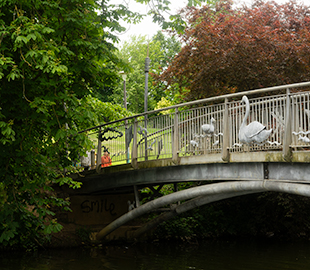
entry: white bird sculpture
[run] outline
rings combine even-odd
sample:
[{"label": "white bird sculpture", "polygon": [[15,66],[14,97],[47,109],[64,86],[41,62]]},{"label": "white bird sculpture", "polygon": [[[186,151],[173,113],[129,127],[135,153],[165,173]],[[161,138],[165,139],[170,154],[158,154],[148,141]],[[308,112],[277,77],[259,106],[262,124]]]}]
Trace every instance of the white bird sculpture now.
[{"label": "white bird sculpture", "polygon": [[153,147],[151,147],[155,144],[156,140],[156,138],[151,144],[148,148],[147,146],[147,150],[153,151]]},{"label": "white bird sculpture", "polygon": [[127,203],[128,205],[128,212],[134,209],[135,208],[134,203],[135,205],[135,201],[134,200],[131,204],[131,202],[129,199]]},{"label": "white bird sculpture", "polygon": [[299,140],[305,143],[310,143],[310,139],[308,137],[304,136],[304,137],[300,135],[299,136],[298,140]]},{"label": "white bird sculpture", "polygon": [[136,132],[138,132],[138,134],[145,136],[147,136],[147,132],[148,133],[146,128],[143,128],[139,125],[140,130]]},{"label": "white bird sculpture", "polygon": [[268,130],[266,128],[264,125],[256,121],[251,122],[249,125],[246,125],[246,122],[250,113],[250,107],[248,98],[244,95],[240,103],[245,103],[246,105],[246,112],[239,130],[239,141],[242,143],[250,144],[251,143],[261,143],[265,141],[270,135],[272,131],[272,129]]},{"label": "white bird sculpture", "polygon": [[199,143],[194,140],[190,140],[190,144],[194,147],[198,147],[199,145]]},{"label": "white bird sculpture", "polygon": [[213,123],[215,123],[215,120],[212,116],[210,124],[203,124],[201,127],[202,131],[207,135],[210,135],[214,133],[214,127]]},{"label": "white bird sculpture", "polygon": [[216,140],[213,144],[213,146],[215,146],[219,144],[219,140]]}]

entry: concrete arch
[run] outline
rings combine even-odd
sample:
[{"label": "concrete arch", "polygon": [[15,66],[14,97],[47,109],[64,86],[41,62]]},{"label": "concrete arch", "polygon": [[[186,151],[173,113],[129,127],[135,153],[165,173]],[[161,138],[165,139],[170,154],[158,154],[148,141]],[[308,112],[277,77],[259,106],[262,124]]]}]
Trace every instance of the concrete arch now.
[{"label": "concrete arch", "polygon": [[96,240],[101,240],[110,233],[126,223],[153,210],[174,202],[196,198],[193,200],[183,204],[179,211],[185,211],[189,210],[196,205],[201,203],[206,204],[206,203],[222,199],[253,193],[257,193],[266,191],[270,191],[287,193],[310,197],[310,185],[293,183],[272,180],[259,181],[234,181],[211,184],[196,187],[170,194],[147,203],[131,211],[120,217],[101,230],[96,236]]},{"label": "concrete arch", "polygon": [[177,206],[170,211],[162,214],[145,224],[140,228],[135,231],[133,237],[132,235],[132,239],[134,239],[138,238],[148,231],[155,227],[159,224],[165,221],[167,221],[182,213],[189,211],[197,207],[207,204],[225,199],[242,196],[242,195],[246,195],[256,193],[258,192],[235,192],[233,193],[221,194],[201,196],[198,197],[188,201],[182,204]]}]

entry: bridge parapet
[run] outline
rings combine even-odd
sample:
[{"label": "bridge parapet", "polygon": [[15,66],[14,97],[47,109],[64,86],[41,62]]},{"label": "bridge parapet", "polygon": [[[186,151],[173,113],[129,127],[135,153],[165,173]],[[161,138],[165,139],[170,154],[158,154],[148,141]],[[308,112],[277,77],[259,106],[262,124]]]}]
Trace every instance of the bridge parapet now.
[{"label": "bridge parapet", "polygon": [[[304,162],[309,162],[308,151],[310,147],[310,140],[308,136],[310,130],[310,82],[307,82],[254,90],[209,98],[181,104],[125,118],[85,130],[92,138],[96,138],[97,156],[97,170],[100,172],[102,149],[107,149],[110,153],[113,165],[130,164],[133,169],[143,162],[148,161],[172,159],[173,163],[177,164],[207,161],[212,162],[213,158],[217,158],[215,162],[235,162],[265,160],[269,162],[289,161]],[[265,131],[265,138],[258,138],[258,134]],[[243,95],[250,99],[242,99],[246,104],[240,102]]]}]

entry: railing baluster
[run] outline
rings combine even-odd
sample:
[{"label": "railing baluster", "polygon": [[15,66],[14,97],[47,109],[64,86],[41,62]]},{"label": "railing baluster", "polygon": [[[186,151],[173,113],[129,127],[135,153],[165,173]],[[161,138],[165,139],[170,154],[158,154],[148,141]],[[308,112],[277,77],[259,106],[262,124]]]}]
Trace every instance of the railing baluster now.
[{"label": "railing baluster", "polygon": [[179,140],[179,121],[179,113],[178,108],[175,108],[174,121],[173,139],[172,154],[172,159],[175,164],[178,164],[178,158]]},{"label": "railing baluster", "polygon": [[[149,160],[148,159],[148,155],[147,150],[148,144],[147,140],[148,140],[147,134],[145,132],[144,138],[145,138],[144,142],[145,146],[145,161]],[[146,114],[144,117],[144,126],[147,131],[148,131],[148,117]]]},{"label": "railing baluster", "polygon": [[285,122],[284,132],[283,151],[283,157],[285,161],[291,161],[292,156],[291,147],[290,148],[292,141],[292,128],[291,108],[290,95],[290,91],[291,90],[287,89],[286,94],[286,103]]},{"label": "railing baluster", "polygon": [[222,156],[222,160],[228,162],[229,162],[229,138],[230,134],[229,127],[229,109],[228,100],[229,99],[225,98],[224,112],[223,117],[223,139]]},{"label": "railing baluster", "polygon": [[101,128],[100,126],[98,133],[98,138],[97,153],[97,160],[96,169],[97,173],[99,173],[101,168],[101,161],[102,149],[100,137],[101,132]]},{"label": "railing baluster", "polygon": [[137,169],[138,161],[137,144],[137,134],[138,126],[138,122],[137,118],[134,119],[134,123],[133,140],[132,150],[131,159],[131,163],[133,168]]}]

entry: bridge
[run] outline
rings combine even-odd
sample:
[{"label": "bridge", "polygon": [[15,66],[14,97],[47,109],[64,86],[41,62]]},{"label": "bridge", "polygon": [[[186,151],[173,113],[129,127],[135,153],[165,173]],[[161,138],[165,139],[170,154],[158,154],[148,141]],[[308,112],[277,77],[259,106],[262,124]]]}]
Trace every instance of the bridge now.
[{"label": "bridge", "polygon": [[[172,208],[135,231],[132,238],[138,237],[162,221],[199,206],[216,201],[242,195],[270,191],[310,196],[310,138],[310,82],[305,82],[224,95],[198,100],[136,115],[87,129],[83,131],[96,144],[96,151],[91,153],[91,169],[73,177],[84,184],[75,194],[121,194],[134,192],[135,203],[128,212],[120,216],[102,229],[96,236],[99,241],[124,224],[153,210],[172,204]],[[142,204],[140,191],[147,187],[153,191],[154,199],[163,186],[169,184],[174,187],[174,192]],[[112,166],[102,167],[101,157],[105,149],[110,152]],[[195,182],[198,186],[179,191],[177,184],[183,182]]]}]

